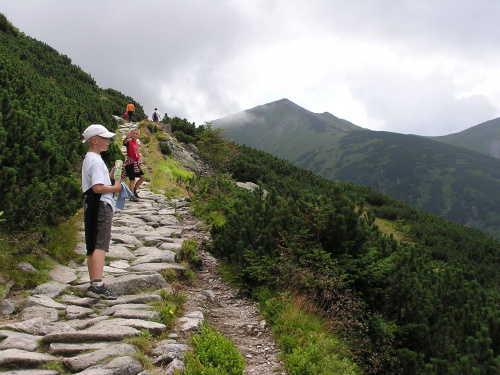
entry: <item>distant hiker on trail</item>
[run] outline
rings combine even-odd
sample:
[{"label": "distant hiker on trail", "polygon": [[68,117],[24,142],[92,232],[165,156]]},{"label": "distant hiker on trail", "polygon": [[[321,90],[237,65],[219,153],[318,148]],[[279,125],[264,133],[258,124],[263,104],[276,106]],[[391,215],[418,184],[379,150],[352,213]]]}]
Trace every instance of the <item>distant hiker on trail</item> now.
[{"label": "distant hiker on trail", "polygon": [[129,104],[127,106],[127,114],[128,122],[132,122],[133,116],[135,111],[135,107],[131,100],[130,102],[129,100]]},{"label": "distant hiker on trail", "polygon": [[152,121],[158,123],[160,120],[160,115],[157,109],[156,107],[152,115]]},{"label": "distant hiker on trail", "polygon": [[83,133],[83,142],[88,144],[88,151],[82,165],[82,189],[86,197],[84,208],[85,235],[87,254],[87,263],[90,281],[90,285],[87,290],[87,296],[102,299],[117,299],[116,294],[107,288],[102,281],[105,258],[105,254],[109,251],[112,221],[115,211],[115,204],[113,193],[122,191],[121,179],[119,177],[112,186],[111,180],[115,167],[109,172],[99,153],[109,150],[110,139],[115,138],[116,134],[108,131],[102,124],[91,124]]},{"label": "distant hiker on trail", "polygon": [[126,111],[123,116],[123,119],[126,120],[127,120],[128,116],[128,112]]},{"label": "distant hiker on trail", "polygon": [[[141,161],[140,151],[139,144],[137,140],[139,136],[139,129],[134,129],[129,132],[123,141],[123,145],[127,147],[127,157],[125,161],[125,175],[130,179],[129,188],[135,195],[130,198],[131,201],[137,202],[140,198],[137,192],[138,189],[144,181],[145,177],[144,173],[140,167]],[[140,179],[137,182],[135,181],[136,177]],[[122,177],[124,176],[122,173]]]}]

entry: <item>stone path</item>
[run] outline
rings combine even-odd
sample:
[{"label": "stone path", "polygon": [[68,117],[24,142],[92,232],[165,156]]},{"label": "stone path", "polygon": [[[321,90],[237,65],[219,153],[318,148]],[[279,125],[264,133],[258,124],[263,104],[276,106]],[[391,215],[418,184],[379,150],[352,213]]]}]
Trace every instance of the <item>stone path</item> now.
[{"label": "stone path", "polygon": [[[188,338],[199,329],[199,324],[206,317],[213,326],[235,342],[247,362],[245,374],[284,374],[277,351],[265,322],[259,319],[255,303],[222,282],[217,272],[216,260],[203,250],[203,244],[210,240],[208,234],[199,228],[199,223],[193,215],[185,198],[168,201],[165,196],[151,193],[145,183],[139,192],[141,197],[139,202],[127,202],[124,210],[118,210],[113,220],[112,241],[105,268],[104,282],[119,295],[117,300],[106,301],[85,297],[89,281],[86,263],[55,267],[49,274],[53,281],[40,285],[23,301],[16,316],[0,325],[0,368],[8,369],[1,374],[58,375],[57,369],[46,369],[55,363],[63,366],[65,373],[92,375],[123,375],[172,374],[177,369],[182,370],[184,353],[189,349]],[[165,272],[171,269],[181,274],[187,266],[177,262],[183,241],[191,238],[196,239],[200,245],[200,254],[203,264],[194,282],[183,284],[177,281],[172,286],[164,279]],[[182,315],[176,319],[174,327],[169,329],[161,321],[156,305],[162,302],[165,295],[173,293],[174,289],[186,293],[188,298]],[[153,336],[154,345],[146,354],[153,366],[146,370],[138,349],[125,339],[146,335]],[[82,230],[75,252],[85,254],[84,234]],[[128,131],[127,127],[120,129],[124,133]]]}]

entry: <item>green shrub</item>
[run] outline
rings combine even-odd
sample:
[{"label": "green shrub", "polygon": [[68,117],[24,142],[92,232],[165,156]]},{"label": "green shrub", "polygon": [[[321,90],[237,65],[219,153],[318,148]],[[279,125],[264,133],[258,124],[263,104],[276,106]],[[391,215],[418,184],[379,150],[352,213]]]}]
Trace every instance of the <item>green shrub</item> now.
[{"label": "green shrub", "polygon": [[188,352],[185,362],[186,365],[184,375],[242,375],[246,364],[241,354],[235,346],[233,341],[227,338],[204,322],[201,327],[201,333],[192,337],[190,343],[193,348],[193,352]]}]

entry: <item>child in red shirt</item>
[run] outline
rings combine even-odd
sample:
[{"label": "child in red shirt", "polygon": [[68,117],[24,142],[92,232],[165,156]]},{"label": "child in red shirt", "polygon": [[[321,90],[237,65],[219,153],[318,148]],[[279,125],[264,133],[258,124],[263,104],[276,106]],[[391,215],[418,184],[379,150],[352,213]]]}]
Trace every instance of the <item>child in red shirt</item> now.
[{"label": "child in red shirt", "polygon": [[[125,168],[126,176],[130,179],[129,188],[133,192],[134,196],[130,198],[132,201],[136,201],[140,198],[137,192],[138,189],[145,180],[145,176],[143,171],[140,166],[141,160],[139,144],[137,140],[139,136],[139,129],[134,129],[129,132],[123,141],[123,145],[127,147],[127,157],[125,161]],[[134,179],[139,178],[137,182]]]}]

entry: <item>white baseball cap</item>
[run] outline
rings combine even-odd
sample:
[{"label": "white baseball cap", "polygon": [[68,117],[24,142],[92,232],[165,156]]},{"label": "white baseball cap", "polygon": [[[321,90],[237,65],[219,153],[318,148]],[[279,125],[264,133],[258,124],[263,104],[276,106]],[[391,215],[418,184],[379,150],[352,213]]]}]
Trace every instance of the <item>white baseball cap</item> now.
[{"label": "white baseball cap", "polygon": [[102,125],[98,124],[91,124],[82,134],[82,135],[84,139],[82,142],[84,143],[93,137],[98,136],[105,138],[112,138],[116,137],[116,134],[109,131]]}]

